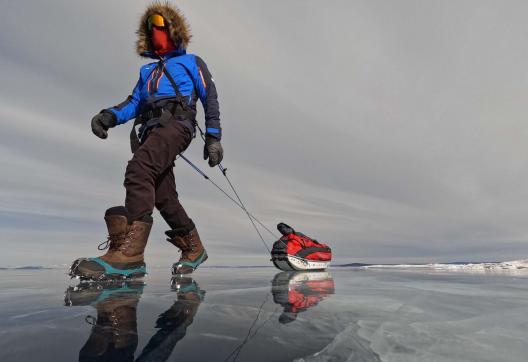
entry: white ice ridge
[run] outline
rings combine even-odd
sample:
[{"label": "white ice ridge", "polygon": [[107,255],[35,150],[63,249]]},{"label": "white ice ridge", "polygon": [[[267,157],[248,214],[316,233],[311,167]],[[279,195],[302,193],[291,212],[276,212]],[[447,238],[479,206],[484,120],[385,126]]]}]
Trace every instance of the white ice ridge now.
[{"label": "white ice ridge", "polygon": [[395,268],[410,269],[414,268],[421,269],[446,270],[464,270],[487,271],[514,270],[519,270],[524,269],[528,272],[528,259],[489,263],[440,263],[418,264],[396,264],[392,265],[388,264],[381,264],[364,266],[364,268]]}]

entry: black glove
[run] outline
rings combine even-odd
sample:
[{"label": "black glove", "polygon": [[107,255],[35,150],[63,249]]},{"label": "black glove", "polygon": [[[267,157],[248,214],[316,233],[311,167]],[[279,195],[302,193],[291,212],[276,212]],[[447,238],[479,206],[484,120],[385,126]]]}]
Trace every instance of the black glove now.
[{"label": "black glove", "polygon": [[206,135],[205,141],[204,152],[204,160],[210,159],[208,162],[210,167],[214,167],[221,163],[223,156],[223,149],[221,145],[220,140],[211,136]]},{"label": "black glove", "polygon": [[104,111],[104,110],[92,118],[91,125],[93,133],[98,137],[102,139],[106,139],[108,135],[108,129],[116,126],[117,120],[115,114],[109,111]]}]

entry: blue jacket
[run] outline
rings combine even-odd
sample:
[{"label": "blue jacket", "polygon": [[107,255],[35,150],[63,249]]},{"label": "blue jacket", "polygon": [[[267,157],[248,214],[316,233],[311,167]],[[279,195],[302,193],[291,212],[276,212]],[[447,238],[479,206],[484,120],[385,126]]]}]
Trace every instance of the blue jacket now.
[{"label": "blue jacket", "polygon": [[176,95],[175,90],[167,77],[163,72],[163,67],[168,71],[177,85],[180,93],[192,109],[196,111],[196,104],[198,97],[204,107],[206,134],[221,139],[221,133],[219,106],[217,98],[217,93],[213,79],[204,61],[198,56],[191,54],[187,54],[185,50],[177,50],[160,57],[159,61],[146,64],[141,67],[139,79],[130,96],[123,102],[116,106],[106,109],[115,114],[118,125],[123,124],[147,110],[155,102],[162,99],[172,98]]}]

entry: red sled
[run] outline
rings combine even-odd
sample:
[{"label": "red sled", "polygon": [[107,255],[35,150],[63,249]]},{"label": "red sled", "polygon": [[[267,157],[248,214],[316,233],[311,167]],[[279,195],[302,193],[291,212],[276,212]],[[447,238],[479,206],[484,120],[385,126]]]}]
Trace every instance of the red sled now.
[{"label": "red sled", "polygon": [[286,271],[299,270],[324,270],[330,265],[332,256],[331,248],[327,245],[319,242],[299,232],[294,231],[291,227],[283,223],[278,223],[277,228],[283,236],[279,240],[274,243],[271,253],[271,260],[278,269]]}]

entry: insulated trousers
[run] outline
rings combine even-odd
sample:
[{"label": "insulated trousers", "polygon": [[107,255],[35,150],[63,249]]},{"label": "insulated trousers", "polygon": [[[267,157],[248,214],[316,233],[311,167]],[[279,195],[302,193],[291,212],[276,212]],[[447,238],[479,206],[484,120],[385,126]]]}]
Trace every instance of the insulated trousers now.
[{"label": "insulated trousers", "polygon": [[152,130],[145,140],[135,152],[126,169],[124,184],[126,191],[125,207],[129,214],[131,221],[140,220],[146,215],[150,215],[155,207],[159,210],[162,216],[172,229],[178,229],[184,234],[188,233],[194,229],[194,223],[188,216],[178,199],[173,169],[176,156],[186,150],[192,139],[191,131],[180,121],[174,119],[165,124],[158,126]]}]

